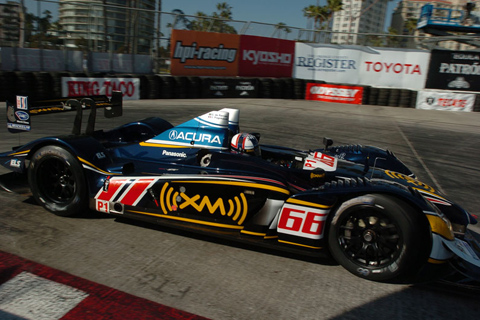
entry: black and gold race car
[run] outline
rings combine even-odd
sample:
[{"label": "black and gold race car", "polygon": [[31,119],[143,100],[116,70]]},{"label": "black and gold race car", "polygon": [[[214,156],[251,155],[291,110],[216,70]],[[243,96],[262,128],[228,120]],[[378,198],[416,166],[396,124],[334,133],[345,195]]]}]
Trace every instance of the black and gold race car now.
[{"label": "black and gold race car", "polygon": [[[129,123],[108,131],[94,130],[95,110],[101,103],[110,116],[121,115],[121,98],[117,95],[111,100],[85,99],[63,101],[60,110],[50,108],[31,108],[31,114],[69,109],[78,110],[73,133],[67,136],[45,137],[0,154],[0,163],[8,169],[27,175],[29,186],[35,199],[46,209],[60,216],[78,215],[89,209],[124,218],[140,220],[243,242],[311,255],[331,254],[336,261],[356,276],[375,281],[408,282],[432,266],[450,265],[474,279],[479,279],[480,264],[478,244],[466,226],[477,223],[474,217],[431,187],[417,180],[414,175],[392,152],[375,147],[358,145],[332,146],[332,140],[325,137],[323,146],[314,150],[296,150],[292,148],[259,144],[260,134],[240,132],[239,110],[228,108],[212,111],[175,126],[162,118],[149,118]],[[11,129],[20,130],[27,125],[28,113],[21,104],[8,109]],[[92,109],[86,134],[79,133],[82,110],[85,106]]]}]

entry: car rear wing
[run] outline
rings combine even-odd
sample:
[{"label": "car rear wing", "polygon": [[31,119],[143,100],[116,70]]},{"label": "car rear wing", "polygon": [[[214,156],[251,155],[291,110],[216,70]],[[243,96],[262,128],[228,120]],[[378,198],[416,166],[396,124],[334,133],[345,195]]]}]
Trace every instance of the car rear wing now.
[{"label": "car rear wing", "polygon": [[[63,98],[47,100],[37,101],[28,104],[28,106],[23,107],[20,113],[11,105],[7,101],[7,110],[8,128],[13,133],[22,131],[21,128],[25,124],[23,120],[28,120],[30,116],[61,112],[76,111],[72,134],[77,135],[81,134],[81,127],[83,115],[83,109],[90,109],[86,132],[87,136],[94,132],[96,117],[96,108],[104,108],[104,117],[111,118],[122,116],[123,110],[123,103],[122,92],[113,90],[111,99],[104,95],[98,96],[86,96],[71,98]],[[13,109],[8,117],[9,107]],[[19,119],[17,115],[23,115],[23,119]],[[17,96],[17,109],[20,101]],[[28,130],[23,131],[30,131],[30,124],[28,123]],[[26,111],[28,113],[25,117]],[[26,105],[26,99],[24,99]]]}]

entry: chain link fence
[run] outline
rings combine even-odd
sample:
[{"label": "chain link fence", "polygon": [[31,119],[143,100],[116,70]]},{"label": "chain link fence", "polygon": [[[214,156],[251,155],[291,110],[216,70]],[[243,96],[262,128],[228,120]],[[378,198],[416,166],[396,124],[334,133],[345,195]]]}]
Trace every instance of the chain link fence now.
[{"label": "chain link fence", "polygon": [[[157,73],[169,73],[170,37],[172,29],[178,29],[241,34],[277,38],[309,43],[332,44],[352,44],[365,46],[399,48],[424,49],[429,50],[439,46],[446,41],[451,41],[453,37],[431,37],[427,35],[414,36],[396,35],[384,33],[378,34],[340,33],[329,30],[315,30],[277,24],[247,21],[215,19],[207,16],[203,17],[188,15],[177,9],[172,12],[160,12],[152,5],[149,9],[138,8],[141,1],[129,1],[129,7],[110,4],[106,1],[63,1],[61,5],[58,1],[38,0],[35,6],[26,7],[24,12],[21,8],[20,1],[9,1],[0,6],[0,47],[34,48],[58,50],[79,50],[85,53],[92,52],[143,54],[151,55],[154,62],[154,68]],[[454,40],[458,40],[462,36],[456,36]],[[157,1],[145,1],[153,4]],[[338,39],[336,43],[333,39]]]}]

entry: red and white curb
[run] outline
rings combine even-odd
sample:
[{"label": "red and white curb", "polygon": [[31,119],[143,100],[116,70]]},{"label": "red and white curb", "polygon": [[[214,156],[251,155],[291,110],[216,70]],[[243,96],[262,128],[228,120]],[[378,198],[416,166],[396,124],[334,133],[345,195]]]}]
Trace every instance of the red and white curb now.
[{"label": "red and white curb", "polygon": [[167,319],[204,320],[205,318],[172,308],[110,288],[33,262],[5,252],[0,251],[0,319],[17,320],[93,320],[101,319],[108,320],[131,319]]}]

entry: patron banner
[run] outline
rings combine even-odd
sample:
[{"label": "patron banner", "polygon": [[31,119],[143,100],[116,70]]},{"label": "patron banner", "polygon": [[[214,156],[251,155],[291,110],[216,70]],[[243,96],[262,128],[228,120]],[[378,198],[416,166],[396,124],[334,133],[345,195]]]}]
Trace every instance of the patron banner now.
[{"label": "patron banner", "polygon": [[172,30],[171,45],[171,75],[186,76],[192,75],[201,76],[238,76],[238,57],[240,35],[183,30],[176,30]]},{"label": "patron banner", "polygon": [[363,87],[338,85],[324,84],[308,83],[306,89],[306,93],[305,100],[316,100],[321,101],[342,103],[355,104],[362,104]]},{"label": "patron banner", "polygon": [[426,88],[462,91],[480,91],[480,52],[433,50],[430,62],[426,83]]},{"label": "patron banner", "polygon": [[382,87],[389,87],[411,89],[420,89],[424,88],[430,53],[426,51],[399,49],[374,48],[357,46],[323,45],[311,45],[297,42],[295,55],[294,78],[319,80],[338,83],[368,85]]},{"label": "patron banner", "polygon": [[293,68],[295,49],[295,41],[279,39],[254,36],[242,35],[240,41],[239,76],[256,77],[291,77]]},{"label": "patron banner", "polygon": [[62,77],[62,97],[75,97],[82,96],[101,95],[112,96],[112,91],[122,91],[124,100],[136,100],[140,99],[140,80],[137,78],[101,78],[79,77]]},{"label": "patron banner", "polygon": [[472,112],[474,107],[475,99],[475,94],[458,93],[454,92],[446,91],[422,90],[418,92],[417,98],[416,109],[433,110],[460,111],[468,112]]}]

